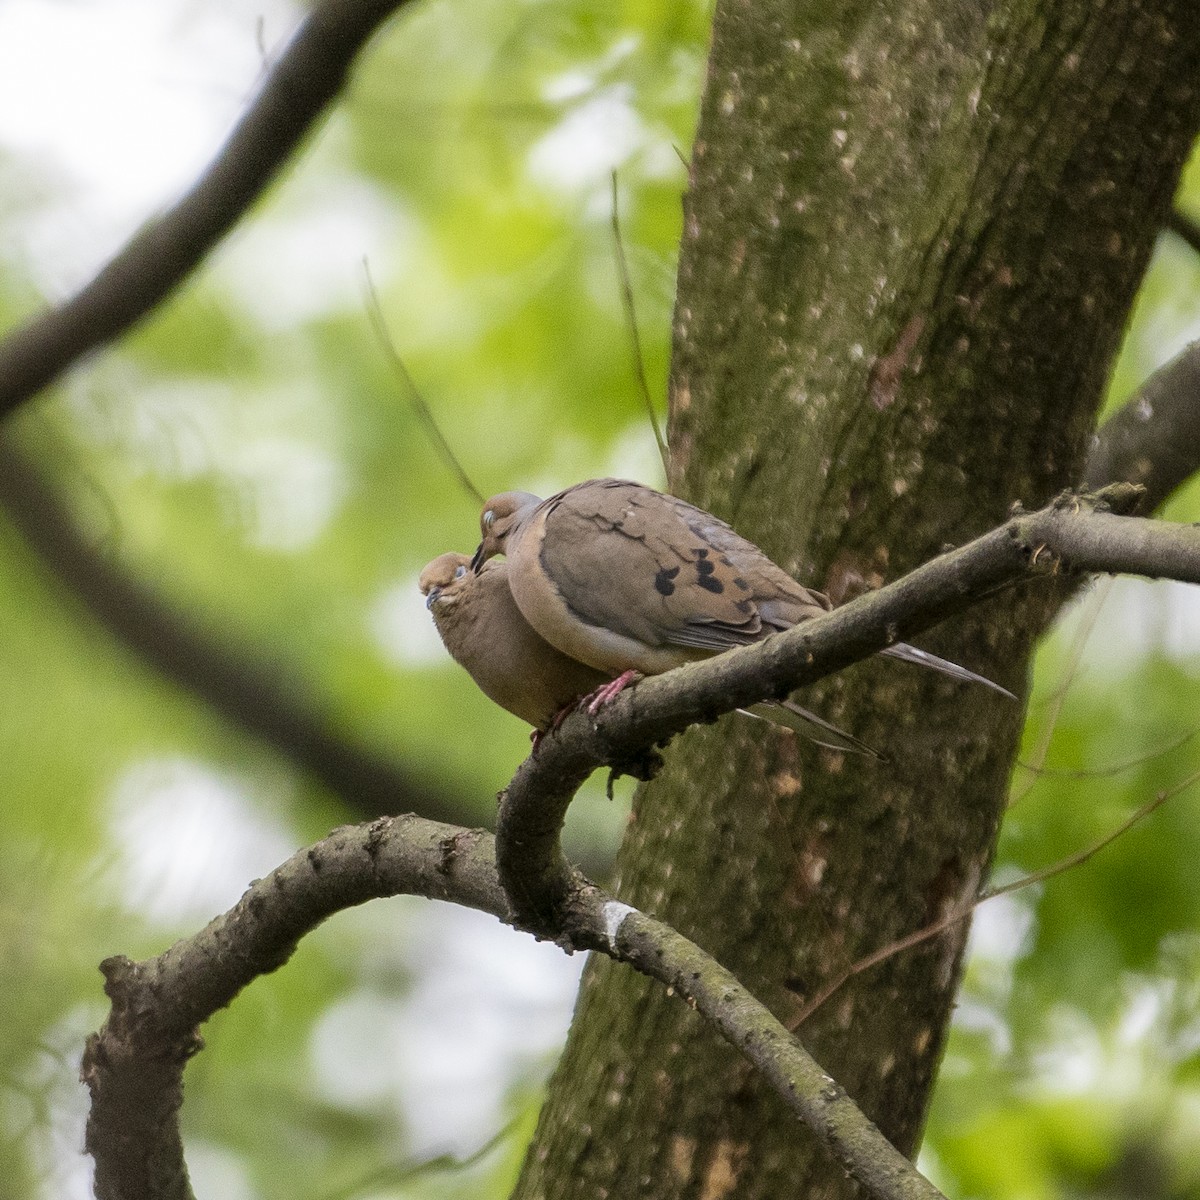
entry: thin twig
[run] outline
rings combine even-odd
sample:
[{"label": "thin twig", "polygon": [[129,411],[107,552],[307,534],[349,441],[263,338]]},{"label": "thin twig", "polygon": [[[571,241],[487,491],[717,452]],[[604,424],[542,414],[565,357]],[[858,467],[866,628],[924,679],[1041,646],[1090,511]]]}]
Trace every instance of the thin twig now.
[{"label": "thin twig", "polygon": [[1054,768],[1038,766],[1018,760],[1015,765],[1024,770],[1034,772],[1044,778],[1083,780],[1093,780],[1113,777],[1172,753],[1181,748],[1200,734],[1200,727],[1195,727],[1166,744],[1148,752],[1108,766],[1088,769]]},{"label": "thin twig", "polygon": [[1041,735],[1033,753],[1033,762],[1024,768],[1035,773],[1021,790],[1009,800],[1008,807],[1014,807],[1026,798],[1038,782],[1038,775],[1047,758],[1052,740],[1065,703],[1067,693],[1078,675],[1084,651],[1097,622],[1103,607],[1112,591],[1113,579],[1105,579],[1098,589],[1090,610],[1084,616],[1073,638],[1067,668],[1061,681],[1053,693]]},{"label": "thin twig", "polygon": [[878,964],[935,936],[970,916],[980,904],[1047,880],[1085,863],[1171,799],[1200,780],[1200,772],[1196,772],[1172,788],[1160,792],[1140,807],[1116,829],[1092,845],[1053,864],[1007,884],[982,891],[968,903],[955,907],[933,922],[865,956],[840,972],[788,1023],[793,1031],[828,1001],[848,980]]},{"label": "thin twig", "polygon": [[379,343],[393,369],[406,388],[411,406],[426,432],[435,449],[468,494],[482,508],[486,501],[484,496],[475,485],[448,443],[425,400],[396,348],[383,314],[377,291],[374,285],[368,262],[364,258],[363,265],[365,302],[368,316]]},{"label": "thin twig", "polygon": [[623,307],[629,331],[635,376],[650,420],[665,475],[669,478],[669,450],[663,435],[653,403],[644,367],[644,358],[638,325],[634,298],[620,224],[617,173],[614,168],[611,174],[611,222],[614,240],[616,258],[621,286]]}]

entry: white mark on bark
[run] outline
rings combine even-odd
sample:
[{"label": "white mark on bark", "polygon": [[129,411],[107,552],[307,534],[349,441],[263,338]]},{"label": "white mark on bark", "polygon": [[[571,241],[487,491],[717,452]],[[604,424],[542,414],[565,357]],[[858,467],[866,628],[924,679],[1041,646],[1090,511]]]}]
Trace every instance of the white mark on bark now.
[{"label": "white mark on bark", "polygon": [[602,913],[604,921],[606,938],[610,946],[614,948],[621,926],[627,917],[638,912],[635,908],[617,901],[610,901],[603,904]]}]

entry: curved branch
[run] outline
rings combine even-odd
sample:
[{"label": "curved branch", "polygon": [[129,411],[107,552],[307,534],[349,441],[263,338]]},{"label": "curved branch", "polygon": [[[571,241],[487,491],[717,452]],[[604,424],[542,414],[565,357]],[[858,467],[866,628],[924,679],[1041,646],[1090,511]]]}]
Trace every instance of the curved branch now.
[{"label": "curved branch", "polygon": [[325,0],[310,13],[266,77],[262,87],[207,171],[169,211],[149,223],[75,296],[27,323],[0,342],[0,418],[37,393],[87,354],[130,329],[179,286],[265,190],[332,99],[340,92],[355,56],[380,25],[407,0]]},{"label": "curved branch", "polygon": [[639,911],[596,893],[588,905],[588,921],[603,920],[606,934],[597,948],[668,986],[714,1025],[724,1038],[758,1067],[779,1095],[867,1193],[878,1200],[937,1200],[942,1195],[864,1114],[842,1087],[822,1069],[795,1037],[735,977],[700,948],[671,927]]},{"label": "curved branch", "polygon": [[88,1040],[80,1073],[92,1096],[85,1146],[96,1162],[95,1185],[97,1200],[193,1200],[183,1157],[178,1117],[182,1101],[182,1076],[187,1060],[202,1047],[197,1026],[229,1002],[252,980],[285,964],[300,938],[337,910],[377,897],[405,893],[458,901],[503,917],[507,907],[496,882],[490,836],[407,816],[335,831],[329,838],[295,855],[265,879],[251,886],[236,906],[193,937],[180,941],[159,957],[139,964],[118,956],[101,964],[112,1009],[102,1029]]},{"label": "curved branch", "polygon": [[30,461],[0,433],[0,505],[42,562],[111,634],[162,675],[199,697],[225,718],[280,753],[366,817],[411,809],[436,819],[472,820],[459,797],[334,734],[315,706],[305,703],[302,689],[248,647],[218,639],[90,545],[63,504]]},{"label": "curved branch", "polygon": [[[81,1073],[93,1096],[85,1147],[96,1159],[95,1189],[98,1200],[191,1200],[178,1123],[184,1066],[200,1046],[198,1026],[258,976],[284,965],[299,939],[336,911],[378,897],[409,893],[459,903],[512,920],[496,871],[493,839],[486,833],[437,824],[408,815],[341,830],[294,857],[249,889],[234,908],[157,958],[141,963],[115,957],[102,965],[113,1010],[102,1029],[88,1040]],[[559,934],[568,949],[597,949],[672,987],[766,1075],[784,1100],[858,1181],[880,1200],[937,1200],[941,1195],[888,1141],[794,1038],[731,974],[679,933],[587,885],[572,893],[568,926]]]},{"label": "curved branch", "polygon": [[1095,437],[1085,470],[1084,487],[1090,490],[1117,482],[1130,482],[1144,486],[1146,511],[1157,509],[1173,491],[1200,469],[1200,342],[1196,342],[1152,375],[1126,404],[1104,423]]},{"label": "curved branch", "polygon": [[[889,585],[761,642],[642,681],[601,710],[597,721],[576,712],[542,742],[538,754],[524,761],[503,795],[497,831],[497,865],[519,925],[552,937],[574,885],[574,875],[558,844],[563,818],[576,789],[593,770],[608,763],[634,774],[654,768],[642,748],[664,742],[690,725],[766,699],[776,699],[960,612],[1001,587],[1022,579],[1071,572],[1131,573],[1200,583],[1200,527],[1122,516],[1140,500],[1141,488],[1116,484],[1093,497],[1066,494],[1039,512],[1016,514],[1003,525],[959,549],[946,553]],[[979,703],[1000,703],[989,694]]]}]

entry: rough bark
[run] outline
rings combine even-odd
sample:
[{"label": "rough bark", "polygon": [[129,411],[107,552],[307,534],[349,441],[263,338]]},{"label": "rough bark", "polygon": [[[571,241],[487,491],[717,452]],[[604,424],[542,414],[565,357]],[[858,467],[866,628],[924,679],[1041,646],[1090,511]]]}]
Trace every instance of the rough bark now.
[{"label": "rough bark", "polygon": [[[998,523],[1015,500],[1032,506],[1079,479],[1110,359],[1200,118],[1200,10],[1189,0],[1152,4],[1123,0],[855,3],[724,0],[717,8],[709,75],[693,159],[675,321],[671,419],[674,490],[731,520],[801,579],[844,599]],[[640,792],[621,860],[618,895],[691,936],[765,1000],[785,1025],[840,966],[927,923],[976,888],[990,865],[1022,714],[1003,700],[893,663],[859,665],[805,694],[805,703],[890,754],[886,765],[841,759],[747,722],[693,730],[671,748],[666,772]],[[855,1194],[839,1165],[788,1122],[779,1103],[685,1006],[600,960],[588,968],[572,1033],[515,1195],[520,1197],[827,1197]],[[805,1045],[905,1153],[915,1153],[954,998],[965,928],[959,927],[856,978],[801,1029]],[[930,648],[1021,690],[1033,643],[1055,610],[1063,589],[1035,584],[999,597],[927,638]]]}]

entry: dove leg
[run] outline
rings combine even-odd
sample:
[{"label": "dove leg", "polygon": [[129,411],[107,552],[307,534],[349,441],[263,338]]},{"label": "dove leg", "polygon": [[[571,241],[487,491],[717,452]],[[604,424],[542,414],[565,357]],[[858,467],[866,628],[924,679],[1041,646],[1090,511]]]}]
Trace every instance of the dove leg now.
[{"label": "dove leg", "polygon": [[530,735],[532,746],[531,753],[536,754],[543,738],[558,729],[569,715],[580,707],[589,697],[583,696],[569,702],[557,711],[544,730],[534,729]]},{"label": "dove leg", "polygon": [[588,701],[587,710],[589,715],[594,716],[599,709],[610,702],[628,686],[643,677],[639,672],[632,670],[626,670],[610,682],[600,687],[588,697],[584,699]]}]

